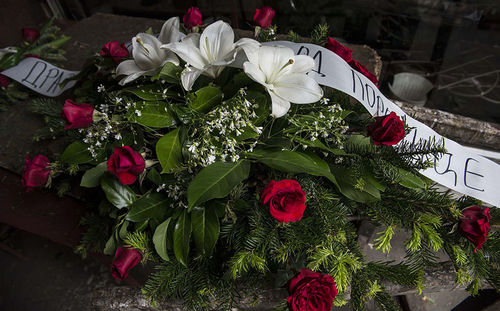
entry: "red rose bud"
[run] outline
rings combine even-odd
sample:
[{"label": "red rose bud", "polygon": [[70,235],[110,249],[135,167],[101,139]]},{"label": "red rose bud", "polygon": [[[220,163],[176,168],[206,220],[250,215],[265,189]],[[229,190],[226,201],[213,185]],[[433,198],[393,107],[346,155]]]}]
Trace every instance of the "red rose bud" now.
[{"label": "red rose bud", "polygon": [[366,77],[373,83],[378,87],[378,80],[376,76],[370,72],[369,72],[367,68],[362,65],[362,64],[355,60],[353,60],[349,62],[350,67],[358,71],[364,75]]},{"label": "red rose bud", "polygon": [[352,50],[351,50],[338,42],[338,41],[334,39],[329,37],[325,47],[333,52],[339,56],[345,61],[348,63],[352,61]]},{"label": "red rose bud", "polygon": [[333,301],[337,294],[337,288],[334,280],[330,275],[326,275],[314,272],[308,269],[301,269],[300,273],[289,281],[288,288],[290,296],[287,297],[288,308],[292,311],[303,311],[307,310],[316,311],[330,311],[332,307]]},{"label": "red rose bud", "polygon": [[[0,74],[0,87],[6,87],[11,83],[11,79],[8,77],[2,74]],[[1,73],[3,71],[1,70],[0,70]]]},{"label": "red rose bud", "polygon": [[30,57],[40,59],[40,56],[35,54],[26,54],[22,57],[25,58],[26,58]]},{"label": "red rose bud", "polygon": [[30,43],[32,43],[36,41],[40,35],[40,33],[36,30],[29,28],[22,28],[22,36],[24,40]]},{"label": "red rose bud", "polygon": [[93,118],[94,109],[92,105],[84,103],[75,103],[73,100],[67,99],[64,104],[62,113],[61,114],[62,118],[66,121],[66,125],[64,128],[66,131],[67,129],[84,128],[89,127],[93,121],[92,116]]},{"label": "red rose bud", "polygon": [[42,186],[46,184],[49,178],[50,172],[49,167],[49,161],[47,157],[40,154],[35,156],[31,159],[27,155],[25,158],[25,165],[24,172],[22,180],[22,184],[26,187],[26,191],[29,191],[33,188]]},{"label": "red rose bud", "polygon": [[145,167],[145,161],[139,152],[134,151],[131,147],[127,146],[121,147],[116,147],[113,153],[110,157],[107,162],[107,168],[109,172],[118,177],[119,181],[123,184],[127,185],[132,184],[136,181],[138,175],[144,171]]},{"label": "red rose bud", "polygon": [[403,122],[393,111],[388,115],[379,117],[375,117],[375,122],[367,127],[368,135],[372,138],[374,145],[394,145],[400,142],[405,136],[405,126]]},{"label": "red rose bud", "polygon": [[100,52],[100,55],[104,57],[111,57],[113,61],[117,64],[119,64],[123,59],[128,57],[128,51],[124,44],[120,44],[119,42],[115,41],[111,41],[104,44]]},{"label": "red rose bud", "polygon": [[461,233],[475,245],[475,252],[477,249],[481,249],[487,238],[490,228],[490,213],[488,207],[482,208],[478,206],[473,206],[466,208],[463,212],[463,217],[460,221],[459,225]]},{"label": "red rose bud", "polygon": [[256,12],[253,17],[254,23],[264,29],[268,28],[270,26],[275,15],[275,10],[268,6],[265,6],[260,9],[256,9]]},{"label": "red rose bud", "polygon": [[271,215],[280,222],[295,222],[301,219],[305,210],[305,197],[306,193],[302,190],[300,184],[294,180],[283,180],[279,181],[272,181],[264,188],[262,195],[262,200],[264,204],[269,204],[269,210]]},{"label": "red rose bud", "polygon": [[128,275],[129,271],[141,261],[142,257],[141,253],[135,249],[125,247],[121,247],[116,250],[115,257],[113,261],[111,269],[112,269],[112,276],[117,279],[121,280],[125,279]]},{"label": "red rose bud", "polygon": [[202,24],[202,14],[198,7],[191,7],[183,17],[183,21],[184,25],[187,29],[191,29]]}]

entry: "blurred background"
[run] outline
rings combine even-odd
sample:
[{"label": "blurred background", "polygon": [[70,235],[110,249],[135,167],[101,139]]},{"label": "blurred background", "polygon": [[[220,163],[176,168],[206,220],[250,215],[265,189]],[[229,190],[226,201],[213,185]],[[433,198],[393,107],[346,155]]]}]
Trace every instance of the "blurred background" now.
[{"label": "blurred background", "polygon": [[[416,105],[442,110],[500,124],[500,0],[318,0],[314,1],[306,0],[265,1],[253,0],[210,0],[200,1],[166,0],[4,0],[0,3],[0,29],[18,29],[38,26],[54,15],[69,22],[83,19],[97,13],[104,13],[161,19],[176,15],[182,16],[190,6],[198,6],[207,18],[204,22],[222,18],[242,29],[252,29],[252,18],[256,8],[267,4],[277,11],[274,22],[278,27],[278,32],[286,34],[291,29],[307,38],[317,23],[327,23],[330,27],[330,35],[345,42],[369,45],[381,56],[383,67],[380,79],[382,92],[393,98]],[[19,40],[16,35],[12,42],[0,42],[4,44],[15,43]],[[11,12],[19,12],[18,16],[12,16]]]}]

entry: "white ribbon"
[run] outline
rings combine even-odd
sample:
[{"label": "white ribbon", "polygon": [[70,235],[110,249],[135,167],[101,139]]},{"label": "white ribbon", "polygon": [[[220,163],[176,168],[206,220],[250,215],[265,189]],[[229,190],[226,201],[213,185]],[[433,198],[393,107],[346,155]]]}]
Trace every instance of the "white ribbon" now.
[{"label": "white ribbon", "polygon": [[[396,105],[385,97],[373,83],[362,74],[354,70],[339,56],[325,48],[312,44],[294,43],[286,41],[265,42],[266,45],[282,45],[292,48],[296,54],[302,54],[312,56],[316,62],[316,69],[308,73],[312,77],[320,84],[339,90],[357,99],[373,116],[384,115],[394,112],[401,117],[405,117],[407,125],[414,128],[404,139],[416,146],[430,140],[438,141],[443,138],[447,152],[442,158],[438,159],[433,158],[434,166],[420,172],[425,176],[442,185],[453,190],[479,199],[487,203],[500,207],[500,177],[500,165],[468,150],[454,141],[443,137],[425,125],[407,115]],[[77,71],[70,71],[58,68],[42,60],[34,58],[26,58],[15,66],[1,73],[17,81],[27,87],[41,94],[52,97],[57,96],[74,85],[76,81],[71,81],[63,87],[59,86],[64,80],[77,74]]]},{"label": "white ribbon", "polygon": [[263,43],[267,45],[282,45],[292,48],[296,54],[308,55],[314,58],[316,62],[316,69],[307,73],[320,84],[339,90],[357,99],[373,116],[384,115],[394,112],[401,117],[405,117],[407,125],[414,128],[404,139],[415,145],[431,140],[438,141],[443,138],[447,152],[441,159],[434,159],[434,167],[420,171],[423,175],[444,186],[456,191],[479,199],[487,203],[500,207],[500,166],[494,162],[470,151],[454,141],[443,137],[426,125],[419,122],[403,112],[398,106],[384,96],[374,84],[362,74],[354,70],[339,56],[327,49],[313,44],[294,43],[285,41]]},{"label": "white ribbon", "polygon": [[46,96],[53,97],[57,96],[73,86],[77,81],[71,81],[62,87],[59,85],[66,79],[74,76],[80,72],[76,71],[71,71],[62,69],[52,65],[49,63],[40,59],[29,57],[24,59],[15,66],[1,72],[4,75],[18,82],[32,90]]}]

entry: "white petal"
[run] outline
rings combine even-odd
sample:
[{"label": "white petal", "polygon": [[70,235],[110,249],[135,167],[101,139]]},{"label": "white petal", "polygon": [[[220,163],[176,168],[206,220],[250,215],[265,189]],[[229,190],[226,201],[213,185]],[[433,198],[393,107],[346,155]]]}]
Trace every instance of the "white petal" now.
[{"label": "white petal", "polygon": [[[160,49],[161,43],[158,39],[151,35],[143,33],[141,33],[132,39],[133,49],[132,54],[137,66],[144,70],[149,70],[160,67],[163,61],[166,56],[166,51]],[[141,44],[139,43],[139,39],[143,43]]]},{"label": "white petal", "polygon": [[294,58],[294,62],[291,69],[293,73],[306,73],[310,71],[316,67],[316,64],[313,58],[309,56],[305,55],[296,55]]},{"label": "white petal", "polygon": [[158,38],[162,43],[167,44],[165,43],[178,42],[180,39],[180,35],[179,26],[180,24],[179,17],[173,17],[169,19],[163,25]]},{"label": "white petal", "polygon": [[140,71],[138,72],[132,73],[132,74],[125,77],[121,80],[120,79],[119,85],[123,85],[122,86],[128,83],[133,81],[141,76],[143,76],[145,73],[145,71]]},{"label": "white petal", "polygon": [[134,73],[142,71],[136,64],[134,60],[124,60],[126,61],[122,61],[117,67],[116,70],[116,74],[119,75],[130,75]]},{"label": "white petal", "polygon": [[178,57],[174,53],[170,51],[166,51],[166,56],[164,61],[162,65],[163,66],[166,62],[170,62],[177,66],[179,65],[179,61]]},{"label": "white petal", "polygon": [[282,76],[278,82],[277,80],[274,84],[276,94],[280,96],[286,100],[296,103],[302,104],[311,103],[315,102],[319,100],[323,97],[323,91],[316,81],[309,77],[304,74],[287,74],[289,75]]},{"label": "white petal", "polygon": [[287,113],[290,108],[290,102],[286,100],[275,94],[271,91],[269,91],[270,96],[272,101],[272,116],[276,118],[277,118],[281,117]]},{"label": "white petal", "polygon": [[194,67],[199,69],[203,69],[206,65],[206,61],[201,54],[199,49],[195,45],[196,36],[189,35],[180,42],[176,42],[164,45],[163,44],[161,48],[170,50],[177,54],[178,56],[190,65]]},{"label": "white petal", "polygon": [[287,47],[279,46],[261,46],[259,49],[258,58],[259,66],[261,70],[266,74],[267,81],[271,82],[275,80],[279,75],[285,74],[290,71],[291,67],[290,65],[284,67],[288,62],[294,58],[294,54],[293,50]]},{"label": "white petal", "polygon": [[222,21],[217,21],[206,28],[203,32],[200,38],[200,50],[203,56],[211,63],[220,60],[224,59],[234,48],[234,33],[231,27],[226,23]]},{"label": "white petal", "polygon": [[265,82],[266,78],[264,74],[256,65],[252,63],[247,61],[243,65],[244,72],[253,80],[258,83],[259,83],[263,85],[267,84]]},{"label": "white petal", "polygon": [[258,65],[258,56],[259,48],[261,45],[258,41],[251,39],[247,38],[243,38],[239,40],[235,43],[236,47],[243,50],[245,55],[250,62],[255,64]]},{"label": "white petal", "polygon": [[203,73],[203,70],[201,70],[191,67],[187,67],[182,73],[181,77],[181,81],[183,86],[185,90],[190,91],[197,78]]}]

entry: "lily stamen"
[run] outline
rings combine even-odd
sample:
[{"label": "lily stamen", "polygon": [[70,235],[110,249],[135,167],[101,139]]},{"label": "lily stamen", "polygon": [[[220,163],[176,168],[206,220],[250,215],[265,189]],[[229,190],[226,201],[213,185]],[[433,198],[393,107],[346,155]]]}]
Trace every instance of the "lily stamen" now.
[{"label": "lily stamen", "polygon": [[143,49],[149,54],[150,53],[149,51],[145,46],[140,38],[136,38],[136,42],[140,44]]}]

